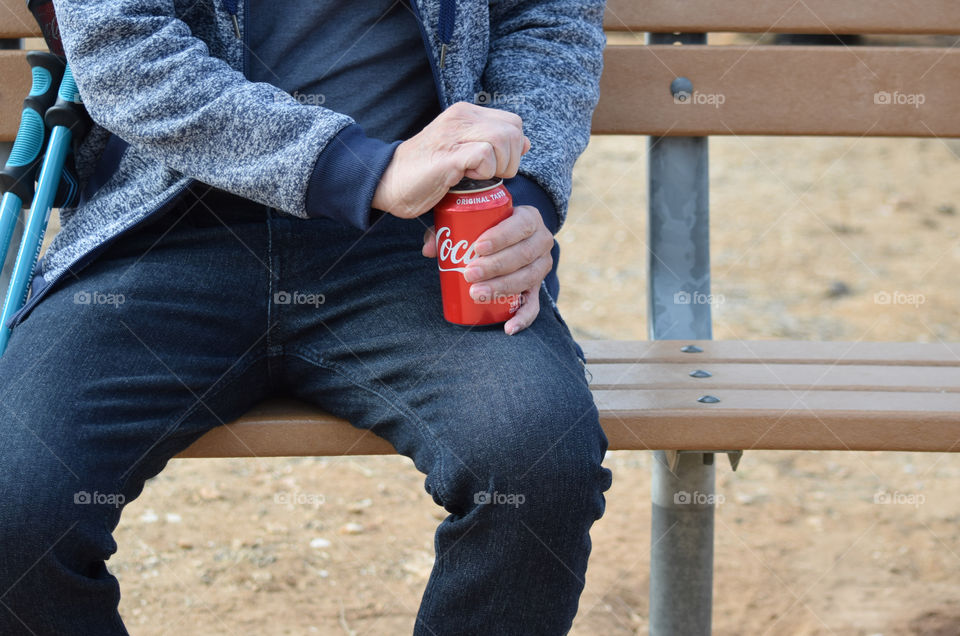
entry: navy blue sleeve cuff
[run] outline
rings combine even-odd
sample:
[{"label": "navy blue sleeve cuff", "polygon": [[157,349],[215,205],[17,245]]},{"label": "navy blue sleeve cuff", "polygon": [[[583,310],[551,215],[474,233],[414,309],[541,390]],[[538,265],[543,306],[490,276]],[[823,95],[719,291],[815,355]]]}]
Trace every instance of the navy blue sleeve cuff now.
[{"label": "navy blue sleeve cuff", "polygon": [[[521,205],[527,205],[537,208],[543,218],[545,226],[554,234],[558,231],[559,221],[555,206],[552,200],[545,190],[534,181],[522,175],[518,175],[513,178],[505,180],[504,184],[512,196],[514,206]],[[553,260],[553,267],[550,273],[546,276],[545,280],[548,291],[555,301],[559,294],[559,282],[557,274],[560,251],[559,245],[555,239],[551,253]]]},{"label": "navy blue sleeve cuff", "polygon": [[378,184],[400,141],[390,143],[367,137],[359,124],[351,124],[339,132],[320,153],[309,182],[306,195],[306,212],[309,217],[329,217],[363,230],[368,229],[374,221],[385,213],[371,208],[371,203]]},{"label": "navy blue sleeve cuff", "polygon": [[511,195],[514,205],[528,205],[536,208],[541,213],[546,227],[555,235],[559,228],[559,221],[555,206],[551,198],[541,186],[531,179],[520,174],[516,176],[505,180],[504,184]]}]

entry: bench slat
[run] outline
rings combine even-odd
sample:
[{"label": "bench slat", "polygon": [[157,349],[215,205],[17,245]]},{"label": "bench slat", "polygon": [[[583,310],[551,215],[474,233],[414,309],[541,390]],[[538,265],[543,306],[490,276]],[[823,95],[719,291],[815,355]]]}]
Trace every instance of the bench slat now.
[{"label": "bench slat", "polygon": [[[609,45],[601,85],[601,100],[593,119],[593,134],[694,135],[779,135],[960,137],[960,120],[955,113],[956,95],[960,94],[960,50],[924,47],[803,47],[769,46],[741,47]],[[670,83],[680,75],[693,81],[693,103],[677,103],[670,91]]]},{"label": "bench slat", "polygon": [[[626,342],[616,341],[583,341],[593,377],[592,387],[612,449],[762,449],[960,451],[960,344],[766,341],[693,341],[705,351],[688,355],[679,350],[687,341]],[[261,405],[236,422],[213,430],[179,456],[183,457],[294,456],[388,454],[395,451],[384,439],[295,400],[275,400]],[[713,371],[714,378],[695,379],[685,375],[697,367]],[[719,404],[704,404],[696,400],[706,393],[720,398]]]},{"label": "bench slat", "polygon": [[953,0],[874,0],[866,4],[861,0],[739,0],[643,0],[609,0],[605,17],[605,29],[614,31],[693,32],[758,32],[803,33],[950,34],[960,33],[960,4]]},{"label": "bench slat", "polygon": [[[691,389],[594,390],[594,394],[612,450],[672,449],[677,450],[739,449],[822,450],[960,451],[960,395],[954,393],[855,391],[810,391],[799,394],[783,390],[718,390],[719,404],[701,404],[696,401],[703,391]],[[323,456],[389,454],[395,451],[386,440],[293,399],[268,402],[235,423],[212,430],[177,457]]]},{"label": "bench slat", "polygon": [[[846,135],[938,137],[960,137],[960,119],[954,115],[954,96],[960,93],[960,49],[856,47],[723,47],[613,46],[607,48],[601,100],[593,120],[594,134],[707,135]],[[21,51],[0,51],[0,141],[11,141],[16,134],[22,101],[30,85],[29,71]],[[668,88],[676,74],[692,79],[696,95],[721,95],[725,101],[719,108],[704,104],[676,104]],[[917,108],[910,105],[876,104],[876,95],[923,96],[924,103]]]},{"label": "bench slat", "polygon": [[[776,340],[754,341],[714,341],[680,340],[640,341],[585,340],[580,343],[591,366],[601,363],[641,361],[648,362],[680,362],[698,366],[715,363],[759,363],[863,365],[878,364],[904,366],[960,366],[960,343],[824,342],[784,341]],[[703,353],[682,353],[679,349],[689,344],[699,346]]]},{"label": "bench slat", "polygon": [[0,38],[40,37],[40,32],[39,26],[27,9],[25,0],[0,0]]},{"label": "bench slat", "polygon": [[[684,363],[611,363],[591,365],[593,377],[591,385],[594,389],[687,389],[696,387],[705,392],[727,389],[786,390],[801,392],[809,390],[860,390],[914,392],[947,392],[960,393],[960,367],[936,366],[785,364],[766,362],[754,364],[728,363],[695,364],[691,361]],[[701,367],[709,371],[712,377],[692,379],[689,373]]]},{"label": "bench slat", "polygon": [[278,399],[261,404],[234,423],[211,430],[177,457],[323,456],[395,454],[395,450],[389,442],[374,434],[352,426],[347,421],[332,416],[308,404],[292,399]]},{"label": "bench slat", "polygon": [[595,396],[611,449],[638,449],[707,450],[711,449],[923,451],[960,452],[960,396],[955,393],[902,393],[859,391],[810,391],[799,396],[787,391],[725,391],[718,394],[722,401],[714,405],[696,403],[699,391],[666,390],[662,391],[596,391]]},{"label": "bench slat", "polygon": [[[674,0],[608,0],[604,22],[605,28],[612,31],[693,32],[869,33],[888,34],[960,34],[960,5],[953,0],[875,0],[866,8],[861,0],[765,0],[761,3],[754,0],[685,0],[681,2]],[[39,29],[22,0],[0,0],[0,38],[38,37]]]},{"label": "bench slat", "polygon": [[15,137],[19,126],[23,101],[30,89],[32,81],[29,67],[25,58],[25,52],[12,50],[0,50],[0,141],[12,141]]}]

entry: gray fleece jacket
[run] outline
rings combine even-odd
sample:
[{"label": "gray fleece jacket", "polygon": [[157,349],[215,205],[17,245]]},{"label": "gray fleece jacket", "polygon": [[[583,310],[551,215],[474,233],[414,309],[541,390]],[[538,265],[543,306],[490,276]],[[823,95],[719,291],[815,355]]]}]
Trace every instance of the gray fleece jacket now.
[{"label": "gray fleece jacket", "polygon": [[[38,265],[30,301],[12,322],[16,325],[58,280],[88,263],[115,238],[160,211],[195,179],[299,217],[331,216],[363,228],[373,191],[341,199],[342,209],[320,209],[320,197],[307,195],[319,175],[348,182],[353,174],[383,168],[392,151],[370,147],[352,118],[317,105],[304,104],[269,84],[245,79],[244,0],[54,0],[64,49],[93,126],[75,154],[83,196],[77,206],[60,210],[62,228]],[[566,216],[573,164],[588,143],[592,112],[598,100],[604,36],[602,28],[603,0],[413,0],[442,108],[463,100],[515,112],[521,117],[532,147],[519,164],[521,177],[535,184],[557,216],[556,232]],[[344,139],[370,151],[362,157],[336,150]]]}]

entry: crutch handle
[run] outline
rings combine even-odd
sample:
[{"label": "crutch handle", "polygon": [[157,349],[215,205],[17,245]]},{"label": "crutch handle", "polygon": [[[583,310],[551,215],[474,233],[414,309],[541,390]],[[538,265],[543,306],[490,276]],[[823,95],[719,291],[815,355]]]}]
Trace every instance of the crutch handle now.
[{"label": "crutch handle", "polygon": [[46,110],[45,119],[46,126],[51,129],[61,126],[71,131],[73,140],[77,142],[83,139],[90,126],[90,119],[85,108],[70,67],[68,64],[64,72],[55,104]]},{"label": "crutch handle", "polygon": [[31,50],[26,56],[32,72],[32,87],[24,102],[20,125],[14,144],[6,164],[0,172],[0,190],[17,195],[24,206],[29,206],[34,195],[34,181],[47,138],[44,117],[48,109],[56,103],[64,69],[64,63],[62,59],[50,53]]}]

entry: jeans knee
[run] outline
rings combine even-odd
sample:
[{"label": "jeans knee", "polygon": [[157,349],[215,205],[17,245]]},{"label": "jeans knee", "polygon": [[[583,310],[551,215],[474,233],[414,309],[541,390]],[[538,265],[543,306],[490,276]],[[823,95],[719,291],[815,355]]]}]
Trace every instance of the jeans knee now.
[{"label": "jeans knee", "polygon": [[443,467],[444,489],[453,501],[443,503],[450,509],[465,511],[478,505],[503,504],[525,510],[528,515],[579,515],[595,520],[603,514],[604,500],[602,493],[611,487],[612,473],[601,465],[607,446],[607,439],[599,423],[596,407],[591,400],[574,404],[568,401],[540,400],[514,405],[496,415],[488,415],[484,425],[474,421],[463,430],[475,432],[466,440],[466,434],[444,451]]},{"label": "jeans knee", "polygon": [[19,482],[9,483],[0,495],[0,580],[6,581],[10,577],[18,577],[28,568],[41,565],[40,560],[48,560],[73,571],[83,571],[91,563],[106,560],[117,548],[109,529],[119,516],[119,506],[111,505],[101,494],[84,491],[64,482],[50,483],[36,482],[25,474]]}]

